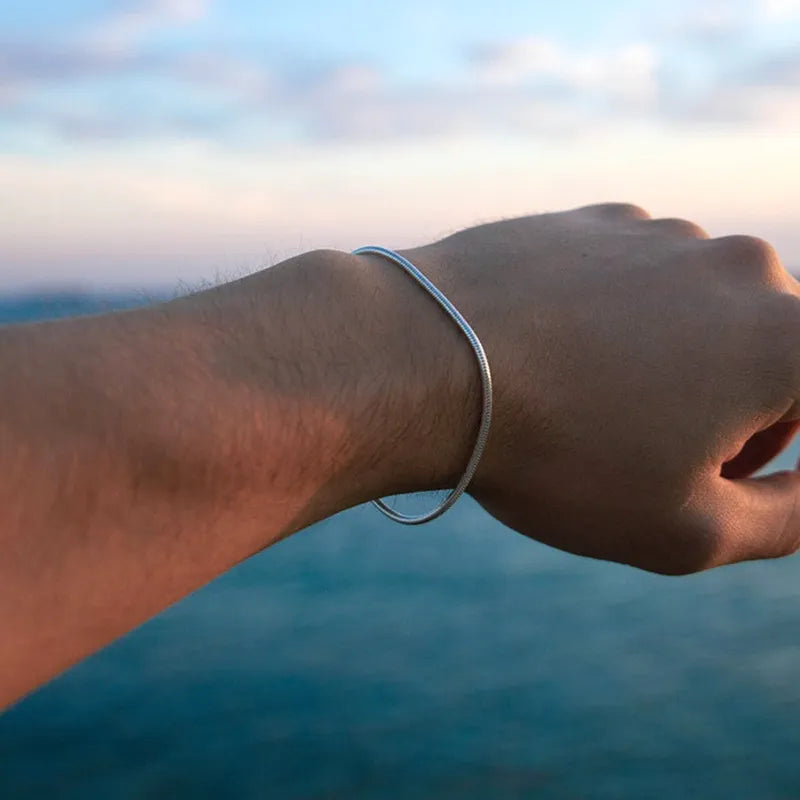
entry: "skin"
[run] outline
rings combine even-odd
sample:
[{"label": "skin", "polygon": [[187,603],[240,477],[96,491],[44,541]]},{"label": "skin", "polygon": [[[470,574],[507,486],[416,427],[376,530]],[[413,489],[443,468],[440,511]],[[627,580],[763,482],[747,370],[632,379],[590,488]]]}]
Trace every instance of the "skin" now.
[{"label": "skin", "polygon": [[[457,328],[403,271],[380,258],[318,250],[231,284],[147,309],[62,321],[0,328],[0,670],[0,706],[8,704],[243,559],[322,518],[381,495],[454,486],[474,444],[480,406],[480,379],[471,349]],[[610,204],[480,226],[405,253],[451,298],[481,338],[493,369],[496,411],[489,443],[470,492],[488,512],[518,532],[561,549],[665,574],[686,574],[733,562],[788,555],[800,548],[800,475],[791,471],[753,479],[751,475],[787,445],[800,423],[800,287],[766,242],[749,237],[708,238],[700,228],[684,220],[651,220],[636,206]]]}]

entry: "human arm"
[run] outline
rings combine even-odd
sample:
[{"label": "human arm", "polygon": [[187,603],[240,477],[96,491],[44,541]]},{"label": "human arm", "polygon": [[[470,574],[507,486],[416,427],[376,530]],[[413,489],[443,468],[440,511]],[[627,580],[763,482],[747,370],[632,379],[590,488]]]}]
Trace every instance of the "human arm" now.
[{"label": "human arm", "polygon": [[[234,283],[144,310],[0,328],[0,639],[0,707],[141,622],[241,560],[294,531],[391,488],[410,488],[417,477],[416,464],[407,463],[413,433],[407,414],[449,390],[455,407],[469,401],[469,387],[457,387],[432,359],[420,359],[428,338],[444,335],[443,349],[459,350],[458,334],[447,327],[425,334],[411,317],[417,297],[399,274],[340,252],[312,252]],[[441,448],[426,461],[427,477],[446,486],[450,478]],[[462,420],[454,419],[447,439],[457,448]]]},{"label": "human arm", "polygon": [[[394,266],[377,258],[321,250],[233,283],[149,309],[0,329],[0,688],[2,706],[260,549],[344,508],[389,493],[453,486],[470,453],[481,407],[478,374],[466,341],[429,298]],[[794,472],[766,481],[745,479],[794,433],[799,382],[797,284],[762,243],[749,239],[706,241],[686,224],[650,222],[631,206],[605,206],[482,226],[405,253],[445,291],[483,339],[495,377],[496,413],[490,441],[470,493],[497,518],[528,535],[570,551],[669,573],[691,572],[731,561],[786,554],[800,541]]]}]

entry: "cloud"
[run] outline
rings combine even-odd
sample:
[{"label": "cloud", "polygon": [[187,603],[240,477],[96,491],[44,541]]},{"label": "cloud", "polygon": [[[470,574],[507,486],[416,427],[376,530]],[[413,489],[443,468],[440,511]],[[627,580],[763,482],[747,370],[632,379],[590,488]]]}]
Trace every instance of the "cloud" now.
[{"label": "cloud", "polygon": [[207,0],[120,0],[111,14],[89,30],[81,38],[88,48],[102,51],[119,52],[128,51],[140,44],[149,34],[162,28],[182,25],[196,22],[204,18],[208,12]]},{"label": "cloud", "polygon": [[468,53],[468,60],[478,79],[491,84],[505,85],[540,84],[582,92],[598,93],[611,98],[646,102],[651,100],[656,90],[656,71],[658,64],[658,55],[652,45],[636,42],[617,48],[592,52],[577,48],[569,49],[556,41],[535,37],[479,46]]},{"label": "cloud", "polygon": [[743,126],[770,126],[777,129],[794,129],[800,124],[800,52],[794,49],[772,53],[749,59],[749,63],[717,73],[707,84],[701,93],[674,92],[665,108],[665,114],[671,121],[681,123],[712,123]]},{"label": "cloud", "polygon": [[[786,124],[800,73],[796,51],[780,53],[759,42],[745,22],[757,6],[766,14],[786,14],[796,0],[752,0],[722,4],[712,0],[685,12],[657,34],[604,47],[580,47],[561,40],[535,36],[485,42],[454,52],[456,68],[448,74],[411,82],[385,63],[329,58],[321,54],[282,52],[273,48],[247,56],[220,43],[209,46],[152,47],[151,35],[160,30],[199,22],[210,12],[207,0],[118,0],[110,14],[91,29],[57,41],[0,42],[0,101],[6,120],[50,130],[62,139],[199,137],[228,146],[248,138],[265,144],[288,138],[316,141],[344,140],[361,141],[492,133],[562,137],[635,120],[666,124]],[[154,102],[109,103],[108,94],[91,94],[93,78],[124,77],[126,89]],[[81,107],[66,107],[53,102],[53,93],[36,98],[37,87],[63,87],[60,96],[70,101],[70,89],[81,83]],[[748,46],[736,45],[751,61],[731,73],[732,47],[710,47],[752,33]]]},{"label": "cloud", "polygon": [[683,124],[690,123],[708,123],[728,126],[769,127],[777,129],[796,129],[800,122],[800,91],[794,88],[766,86],[731,86],[722,84],[703,97],[701,102],[687,103],[683,107],[674,110],[673,121]]},{"label": "cloud", "polygon": [[134,55],[96,51],[69,43],[57,44],[50,42],[9,40],[0,42],[0,86],[7,87],[35,83],[65,83],[78,79],[103,75],[113,72],[128,71],[142,67],[148,60]]},{"label": "cloud", "polygon": [[465,52],[463,74],[449,81],[412,85],[399,85],[390,74],[364,64],[331,65],[327,71],[298,80],[291,72],[282,74],[272,100],[292,109],[308,136],[321,140],[380,140],[442,136],[450,134],[517,133],[556,136],[575,135],[612,117],[640,115],[653,107],[658,98],[658,53],[640,42],[607,51],[582,53],[545,39],[529,38],[474,47]]},{"label": "cloud", "polygon": [[191,112],[162,103],[126,108],[22,108],[17,118],[45,127],[67,140],[197,137],[230,144],[246,138],[266,143],[282,137],[319,141],[380,141],[464,134],[511,133],[549,137],[575,136],[605,126],[634,119],[686,124],[707,121],[732,124],[788,118],[775,112],[778,100],[762,91],[756,103],[749,85],[771,86],[791,82],[795,63],[790,57],[767,59],[751,66],[747,74],[713,81],[701,92],[690,93],[682,84],[671,85],[658,51],[637,43],[604,52],[577,53],[548,40],[522,40],[467,51],[462,75],[448,82],[400,84],[389,71],[364,62],[311,62],[301,57],[267,65],[220,52],[178,54],[169,57],[70,49],[25,48],[10,59],[16,75],[43,81],[73,80],[99,74],[143,75],[190,85],[202,100]]},{"label": "cloud", "polygon": [[173,76],[199,87],[225,92],[234,98],[248,99],[252,102],[264,100],[276,87],[277,79],[271,70],[264,65],[229,56],[225,54],[206,51],[188,54],[173,59],[169,69]]},{"label": "cloud", "polygon": [[713,3],[704,5],[694,6],[686,14],[662,23],[655,28],[654,35],[660,39],[664,39],[674,45],[685,45],[697,47],[721,47],[733,45],[747,36],[752,27],[752,21],[749,14],[744,13],[730,4]]},{"label": "cloud", "polygon": [[775,20],[784,20],[796,18],[800,18],[800,0],[759,0],[759,8],[767,18]]},{"label": "cloud", "polygon": [[56,41],[19,38],[0,40],[0,97],[18,97],[22,89],[33,84],[65,84],[71,81],[103,77],[113,74],[132,74],[158,68],[165,70],[172,59],[144,54],[139,46],[146,36],[160,28],[193,22],[203,18],[209,9],[205,0],[122,0],[117,2],[111,14],[87,30],[66,33]]},{"label": "cloud", "polygon": [[492,96],[478,92],[431,91],[422,93],[398,93],[381,95],[348,103],[332,102],[323,108],[313,108],[306,116],[306,128],[315,140],[384,141],[457,135],[506,134],[510,132],[548,136],[570,136],[588,126],[593,114],[577,106],[551,99],[522,96],[516,92],[496,93]]},{"label": "cloud", "polygon": [[67,142],[89,142],[176,138],[185,139],[193,138],[222,139],[229,131],[229,122],[223,115],[180,112],[168,114],[155,114],[142,110],[125,114],[113,113],[96,108],[46,109],[25,109],[22,116],[27,124],[41,125]]},{"label": "cloud", "polygon": [[795,48],[791,50],[771,55],[758,61],[747,70],[736,76],[733,82],[746,86],[794,87],[800,90],[800,49]]}]

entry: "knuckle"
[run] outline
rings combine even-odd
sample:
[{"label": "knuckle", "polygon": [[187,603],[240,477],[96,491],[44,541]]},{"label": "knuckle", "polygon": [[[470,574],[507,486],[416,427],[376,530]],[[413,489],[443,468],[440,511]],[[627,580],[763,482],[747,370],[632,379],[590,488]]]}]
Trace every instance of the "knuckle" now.
[{"label": "knuckle", "polygon": [[657,569],[648,570],[655,574],[665,577],[684,577],[697,574],[708,569],[708,564],[701,565],[689,560],[676,560],[663,565],[660,565]]},{"label": "knuckle", "polygon": [[743,235],[735,235],[712,240],[719,259],[725,267],[737,269],[752,277],[770,284],[784,284],[786,274],[781,264],[780,259],[775,249],[765,240],[758,237]]},{"label": "knuckle", "polygon": [[800,298],[792,294],[781,292],[771,292],[765,297],[760,297],[760,303],[751,298],[749,309],[753,316],[751,324],[747,326],[750,351],[758,360],[757,364],[762,376],[762,383],[765,388],[779,389],[783,392],[794,392],[800,385],[800,358],[797,351],[796,343],[800,338]]},{"label": "knuckle", "polygon": [[693,505],[688,505],[679,511],[673,518],[670,529],[670,539],[673,543],[670,557],[660,570],[659,574],[670,576],[683,576],[696,574],[707,570],[723,561],[722,555],[724,548],[725,534],[722,520],[704,508]]},{"label": "knuckle", "polygon": [[647,555],[636,566],[652,573],[664,576],[685,576],[699,573],[719,564],[723,538],[717,522],[706,515],[684,510],[673,515],[672,520],[661,528],[652,542],[658,542],[657,546],[648,549]]},{"label": "knuckle", "polygon": [[762,322],[767,328],[767,333],[771,335],[773,342],[778,341],[785,343],[791,352],[795,352],[796,348],[795,343],[800,337],[800,297],[794,294],[783,292],[773,292],[764,304],[762,315]]},{"label": "knuckle", "polygon": [[635,204],[618,202],[609,202],[590,207],[590,209],[595,211],[605,216],[621,219],[640,220],[648,220],[651,218],[649,213],[641,207]]},{"label": "knuckle", "polygon": [[680,552],[676,551],[669,556],[640,566],[648,572],[666,577],[679,577],[697,574],[709,569],[712,565],[707,558],[701,558],[693,551]]},{"label": "knuckle", "polygon": [[689,238],[702,239],[708,239],[709,235],[702,227],[688,220],[677,218],[665,218],[653,220],[649,224],[667,233]]},{"label": "knuckle", "polygon": [[785,537],[782,544],[778,557],[787,557],[795,555],[800,551],[800,540],[796,536],[792,537]]}]

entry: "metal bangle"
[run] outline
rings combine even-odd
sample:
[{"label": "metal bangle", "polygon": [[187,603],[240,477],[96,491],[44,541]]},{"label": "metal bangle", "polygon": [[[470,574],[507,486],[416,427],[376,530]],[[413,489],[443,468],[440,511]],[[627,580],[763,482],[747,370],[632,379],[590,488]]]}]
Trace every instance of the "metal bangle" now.
[{"label": "metal bangle", "polygon": [[373,254],[382,256],[398,265],[431,295],[438,304],[457,325],[467,338],[477,358],[480,370],[483,394],[482,413],[477,440],[462,478],[441,505],[429,513],[418,516],[409,516],[396,511],[387,506],[382,500],[372,500],[373,504],[388,517],[399,523],[410,525],[418,525],[434,520],[452,507],[465,491],[474,476],[488,439],[493,407],[492,377],[487,357],[480,341],[471,327],[450,301],[425,275],[406,258],[390,249],[378,246],[366,246],[353,251],[353,255]]}]

